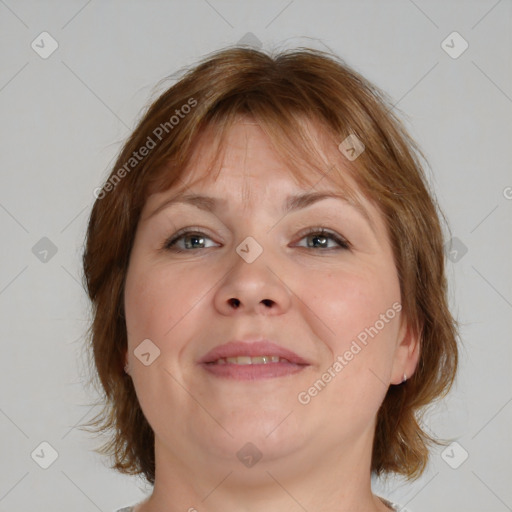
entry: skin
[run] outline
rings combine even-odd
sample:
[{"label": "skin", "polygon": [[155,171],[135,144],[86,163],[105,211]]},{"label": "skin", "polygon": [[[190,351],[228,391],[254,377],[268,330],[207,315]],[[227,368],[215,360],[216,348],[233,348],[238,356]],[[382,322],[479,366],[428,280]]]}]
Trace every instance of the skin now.
[{"label": "skin", "polygon": [[[378,210],[368,201],[361,199],[374,227],[352,206],[332,197],[283,216],[280,210],[288,195],[314,191],[332,191],[332,183],[312,175],[315,188],[299,185],[283,164],[258,125],[242,119],[230,130],[218,180],[208,177],[185,190],[229,200],[226,205],[213,214],[189,205],[175,204],[150,215],[177,191],[172,189],[149,196],[142,213],[132,251],[125,289],[125,307],[128,335],[127,360],[141,407],[155,433],[156,479],[152,496],[135,508],[135,512],[180,511],[266,512],[325,511],[382,511],[389,510],[370,490],[370,465],[376,415],[389,386],[401,383],[404,373],[411,377],[418,361],[419,344],[402,314],[395,315],[346,365],[308,404],[299,403],[298,394],[308,390],[366,327],[372,326],[395,303],[400,303],[399,282],[384,222]],[[197,360],[212,348],[230,340],[262,336],[290,349],[312,363],[295,375],[252,381],[235,381],[212,376],[197,365]],[[207,131],[184,178],[187,185],[199,177],[211,154]],[[167,239],[181,228],[205,231],[203,241],[189,237],[178,242],[179,253],[161,248]],[[235,249],[249,235],[263,248],[263,253],[251,264],[240,257]],[[149,339],[160,349],[160,356],[147,367],[133,353],[144,339]],[[350,249],[341,248],[334,239],[319,240],[302,232],[311,227],[325,227],[350,241]],[[264,455],[253,467],[245,467],[235,454],[249,441]],[[312,129],[322,153],[343,170],[344,158],[336,148],[323,147],[320,134]],[[231,298],[239,299],[239,308],[231,307]],[[187,240],[193,248],[185,249]]]}]

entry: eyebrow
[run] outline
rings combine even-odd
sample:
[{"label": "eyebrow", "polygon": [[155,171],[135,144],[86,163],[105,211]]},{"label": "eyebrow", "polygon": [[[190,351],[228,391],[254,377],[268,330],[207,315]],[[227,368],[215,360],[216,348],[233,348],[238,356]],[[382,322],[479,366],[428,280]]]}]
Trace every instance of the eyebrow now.
[{"label": "eyebrow", "polygon": [[[343,193],[323,192],[309,192],[301,194],[288,196],[284,204],[282,213],[285,215],[291,212],[306,208],[322,200],[332,198],[339,200],[351,206],[362,215],[369,224],[372,230],[375,231],[375,226],[370,216],[365,208],[358,202]],[[197,194],[186,194],[173,197],[165,201],[152,212],[148,215],[147,220],[174,204],[188,204],[210,213],[214,213],[220,210],[227,208],[228,200]]]}]

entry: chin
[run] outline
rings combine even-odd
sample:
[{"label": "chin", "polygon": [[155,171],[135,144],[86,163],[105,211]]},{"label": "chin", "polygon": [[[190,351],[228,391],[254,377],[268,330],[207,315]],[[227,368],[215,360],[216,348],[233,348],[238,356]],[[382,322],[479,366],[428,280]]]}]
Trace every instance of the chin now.
[{"label": "chin", "polygon": [[218,452],[218,456],[236,464],[244,463],[244,456],[261,457],[261,463],[277,460],[293,454],[305,444],[305,434],[304,423],[300,429],[295,415],[292,411],[282,408],[264,411],[254,409],[232,412],[230,417],[222,422],[223,426],[233,437],[228,436],[225,431],[219,428],[214,431],[217,435],[210,439],[209,448]]}]

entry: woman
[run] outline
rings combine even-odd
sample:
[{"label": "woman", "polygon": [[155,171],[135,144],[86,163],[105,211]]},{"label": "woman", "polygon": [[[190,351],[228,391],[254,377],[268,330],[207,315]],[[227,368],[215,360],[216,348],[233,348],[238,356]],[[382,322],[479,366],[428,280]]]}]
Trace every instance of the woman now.
[{"label": "woman", "polygon": [[371,476],[393,472],[416,479],[426,467],[430,438],[415,420],[423,407],[450,390],[457,367],[456,323],[448,310],[442,234],[437,204],[428,187],[417,155],[421,155],[381,92],[333,55],[305,48],[272,56],[252,49],[230,48],[208,56],[152,104],[125,145],[105,185],[95,192],[97,198],[90,219],[84,256],[85,281],[94,310],[90,341],[96,367],[105,395],[105,409],[90,425],[115,432],[100,452],[112,455],[115,470],[144,476],[155,488],[143,503],[124,509],[136,512],[177,511],[393,511],[395,506],[371,492]]}]

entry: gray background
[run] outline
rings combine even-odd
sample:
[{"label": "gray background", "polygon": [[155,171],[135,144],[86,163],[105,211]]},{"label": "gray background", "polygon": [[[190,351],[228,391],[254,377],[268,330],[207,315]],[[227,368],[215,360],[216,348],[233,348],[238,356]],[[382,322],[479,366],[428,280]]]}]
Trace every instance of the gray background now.
[{"label": "gray background", "polygon": [[[1,161],[0,220],[2,239],[2,263],[0,267],[0,447],[0,511],[109,511],[141,500],[147,490],[138,479],[117,474],[108,468],[106,460],[91,451],[98,441],[74,427],[97,412],[89,404],[97,397],[83,385],[86,373],[83,336],[89,320],[88,303],[80,283],[82,243],[95,187],[99,186],[146,103],[154,96],[156,83],[209,52],[248,37],[265,48],[286,48],[300,45],[333,50],[357,70],[388,92],[397,107],[407,114],[406,123],[426,153],[432,169],[429,175],[456,238],[447,254],[451,304],[462,325],[461,370],[454,391],[426,417],[427,427],[438,435],[458,441],[459,445],[434,450],[426,475],[411,485],[395,478],[375,483],[376,490],[413,512],[440,511],[512,511],[511,426],[512,411],[511,330],[512,287],[511,261],[512,159],[512,4],[511,0],[451,1],[404,0],[388,1],[228,1],[224,0],[160,1],[0,1],[0,54]],[[463,41],[451,38],[442,43],[452,31],[458,31],[470,47],[455,59],[444,50],[459,53]],[[45,60],[30,46],[34,40],[40,53],[52,48],[46,30],[60,46]],[[52,460],[46,441],[59,455],[46,470],[39,466]]]}]

